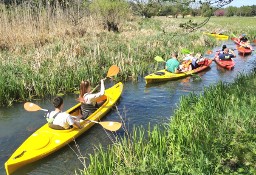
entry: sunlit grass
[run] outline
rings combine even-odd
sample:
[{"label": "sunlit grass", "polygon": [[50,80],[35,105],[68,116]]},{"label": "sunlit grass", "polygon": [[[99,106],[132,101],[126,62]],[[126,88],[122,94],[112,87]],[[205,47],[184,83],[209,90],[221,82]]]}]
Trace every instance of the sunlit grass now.
[{"label": "sunlit grass", "polygon": [[79,21],[78,25],[73,23],[70,14],[76,10],[70,9],[69,13],[57,6],[56,9],[56,15],[50,16],[51,10],[43,7],[39,10],[32,10],[28,4],[7,8],[1,4],[0,33],[2,37],[0,39],[0,63],[1,76],[0,105],[12,104],[15,101],[36,98],[41,98],[60,93],[66,93],[76,91],[81,80],[88,79],[95,85],[106,74],[109,67],[114,64],[118,65],[121,71],[116,78],[116,81],[120,80],[124,81],[131,80],[136,81],[139,76],[145,75],[154,71],[156,64],[153,58],[158,55],[168,59],[173,51],[178,51],[180,54],[179,60],[183,55],[179,52],[184,48],[188,49],[195,53],[198,52],[204,53],[219,43],[209,36],[202,35],[202,31],[213,30],[221,28],[239,35],[246,23],[250,24],[244,33],[248,33],[252,37],[254,30],[253,18],[241,18],[241,25],[233,25],[237,18],[212,18],[208,24],[199,30],[191,33],[185,31],[178,27],[180,23],[191,19],[197,22],[203,21],[205,18],[195,18],[175,19],[163,17],[155,17],[151,19],[142,19],[138,17],[134,17],[127,21],[123,22],[120,33],[105,32],[95,16],[83,16]]},{"label": "sunlit grass", "polygon": [[190,96],[183,96],[179,106],[169,124],[164,128],[158,125],[151,129],[135,128],[132,133],[123,138],[118,142],[106,149],[101,148],[95,149],[95,155],[89,156],[90,164],[85,170],[83,174],[183,174],[255,174],[256,139],[255,134],[256,119],[255,115],[256,111],[255,107],[256,103],[254,93],[256,85],[256,73],[252,75],[239,77],[234,84],[230,84],[220,83],[216,86],[212,86],[205,90],[202,95],[191,94]]}]

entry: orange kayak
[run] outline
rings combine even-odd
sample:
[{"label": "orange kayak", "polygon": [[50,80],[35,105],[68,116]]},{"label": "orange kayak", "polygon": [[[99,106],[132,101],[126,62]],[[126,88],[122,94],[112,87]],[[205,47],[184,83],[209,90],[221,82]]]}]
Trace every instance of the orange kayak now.
[{"label": "orange kayak", "polygon": [[245,55],[251,54],[252,53],[252,49],[248,47],[238,46],[237,47],[238,53],[244,56]]},{"label": "orange kayak", "polygon": [[233,69],[235,65],[235,61],[234,63],[233,59],[227,60],[220,60],[218,56],[218,55],[217,53],[214,59],[214,61],[215,61],[218,66],[219,64],[219,66],[229,70]]}]

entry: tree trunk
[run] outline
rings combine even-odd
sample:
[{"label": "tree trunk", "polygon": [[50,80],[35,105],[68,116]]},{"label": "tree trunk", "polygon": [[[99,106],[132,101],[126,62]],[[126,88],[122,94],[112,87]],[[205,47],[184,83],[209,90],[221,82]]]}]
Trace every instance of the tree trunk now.
[{"label": "tree trunk", "polygon": [[118,24],[114,22],[107,21],[104,26],[104,29],[106,29],[110,32],[111,31],[115,32],[119,32]]}]

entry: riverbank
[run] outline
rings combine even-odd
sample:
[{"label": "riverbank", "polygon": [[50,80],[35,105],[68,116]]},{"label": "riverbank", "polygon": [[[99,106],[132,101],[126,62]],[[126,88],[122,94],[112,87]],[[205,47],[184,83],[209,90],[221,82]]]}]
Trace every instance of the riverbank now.
[{"label": "riverbank", "polygon": [[218,85],[207,88],[202,95],[198,96],[194,94],[182,97],[179,106],[169,124],[164,126],[156,125],[153,130],[137,129],[134,132],[113,145],[107,150],[102,148],[96,149],[95,155],[90,157],[90,165],[85,169],[84,174],[184,174],[255,174],[256,139],[255,135],[256,119],[255,115],[256,111],[255,107],[256,103],[255,97],[256,75],[255,71],[250,75],[242,75],[236,79],[234,83],[230,84],[220,83]]},{"label": "riverbank", "polygon": [[[175,19],[163,17],[157,17],[150,19],[145,19],[134,17],[127,21],[124,21],[119,33],[108,32],[102,28],[95,17],[91,16],[86,16],[80,19],[79,25],[72,23],[63,9],[57,9],[59,15],[54,15],[49,18],[50,9],[42,9],[42,11],[34,11],[28,6],[21,7],[19,6],[8,7],[2,6],[0,24],[0,32],[3,37],[0,40],[0,58],[1,62],[0,67],[1,72],[0,81],[0,105],[11,105],[17,101],[22,101],[46,98],[61,93],[67,93],[77,91],[81,80],[88,79],[95,85],[106,73],[109,67],[114,64],[118,65],[121,71],[116,80],[120,80],[125,81],[129,80],[136,81],[138,77],[152,72],[155,68],[154,57],[158,55],[166,59],[170,57],[171,52],[176,51],[180,52],[184,48],[197,52],[205,53],[205,51],[221,43],[201,33],[208,30],[217,31],[221,29],[225,31],[233,31],[236,35],[242,31],[252,36],[255,27],[254,18],[246,18],[246,20],[239,20],[239,25],[235,25],[238,20],[234,18],[215,18],[198,30],[192,33],[185,31],[178,26],[183,23],[191,19],[197,23],[203,22],[206,18],[195,18]],[[39,14],[35,20],[34,15]],[[250,27],[245,28],[248,23]]]}]

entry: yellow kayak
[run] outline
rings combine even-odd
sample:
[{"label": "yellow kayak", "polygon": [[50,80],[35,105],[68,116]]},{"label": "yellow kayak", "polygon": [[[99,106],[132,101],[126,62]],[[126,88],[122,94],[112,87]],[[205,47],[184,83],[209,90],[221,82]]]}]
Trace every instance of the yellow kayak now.
[{"label": "yellow kayak", "polygon": [[172,80],[180,79],[181,78],[192,75],[193,74],[200,72],[208,68],[212,62],[212,60],[208,59],[206,60],[208,60],[206,64],[199,67],[190,71],[185,72],[181,73],[174,73],[168,72],[168,71],[164,69],[148,75],[144,77],[146,84],[161,82]]},{"label": "yellow kayak", "polygon": [[[5,167],[7,175],[9,175],[21,167],[28,164],[43,158],[65,146],[94,125],[94,122],[86,123],[82,120],[81,125],[84,127],[81,129],[74,128],[67,130],[56,130],[49,128],[47,123],[40,128],[36,131],[29,137],[21,145],[11,156],[5,163]],[[110,88],[105,90],[104,99],[105,97],[106,101],[100,108],[87,118],[89,120],[99,121],[112,107],[117,101],[120,97],[123,90],[123,84],[120,82]],[[75,116],[78,115],[80,108],[81,104],[79,103],[65,112]],[[103,100],[102,98],[99,100]]]},{"label": "yellow kayak", "polygon": [[224,40],[228,40],[229,36],[223,34],[211,33],[204,33],[204,34],[215,37],[215,38]]}]

